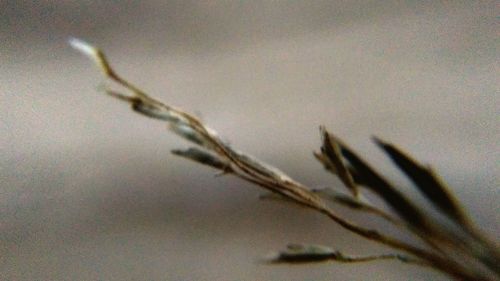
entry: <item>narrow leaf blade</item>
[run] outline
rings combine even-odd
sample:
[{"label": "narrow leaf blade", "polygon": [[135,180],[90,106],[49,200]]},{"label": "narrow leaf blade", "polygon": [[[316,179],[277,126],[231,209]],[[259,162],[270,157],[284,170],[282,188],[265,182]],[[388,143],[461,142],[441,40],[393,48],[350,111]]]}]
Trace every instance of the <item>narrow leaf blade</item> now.
[{"label": "narrow leaf blade", "polygon": [[376,193],[390,205],[395,212],[409,224],[422,231],[429,230],[429,224],[421,212],[413,203],[397,190],[382,176],[371,167],[367,163],[345,144],[339,141],[342,154],[352,166],[356,172],[362,179],[366,186]]},{"label": "narrow leaf blade", "polygon": [[395,146],[391,144],[374,137],[375,142],[391,159],[396,166],[407,175],[409,179],[413,182],[420,192],[440,210],[453,220],[460,224],[465,224],[466,220],[465,216],[461,208],[442,182],[438,178],[436,174],[429,168],[423,166]]}]

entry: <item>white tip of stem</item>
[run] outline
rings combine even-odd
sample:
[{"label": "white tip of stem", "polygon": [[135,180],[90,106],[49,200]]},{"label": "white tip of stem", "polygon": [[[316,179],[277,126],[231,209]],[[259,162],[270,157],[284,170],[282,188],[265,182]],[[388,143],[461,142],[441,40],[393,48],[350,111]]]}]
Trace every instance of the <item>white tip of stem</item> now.
[{"label": "white tip of stem", "polygon": [[71,37],[68,39],[68,43],[69,43],[71,47],[85,55],[94,60],[96,60],[97,54],[97,48],[85,41],[77,38]]}]

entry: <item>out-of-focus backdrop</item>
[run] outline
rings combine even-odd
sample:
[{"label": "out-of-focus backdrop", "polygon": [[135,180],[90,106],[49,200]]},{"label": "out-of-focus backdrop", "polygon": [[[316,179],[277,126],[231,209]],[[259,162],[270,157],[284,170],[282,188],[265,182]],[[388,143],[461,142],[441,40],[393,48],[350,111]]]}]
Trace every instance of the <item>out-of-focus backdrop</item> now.
[{"label": "out-of-focus backdrop", "polygon": [[154,96],[197,114],[237,147],[275,165],[310,187],[342,186],[313,159],[311,152],[319,147],[318,125],[323,124],[354,146],[413,197],[420,198],[405,179],[401,178],[369,140],[372,133],[398,144],[424,162],[433,163],[478,224],[492,237],[499,234],[499,115],[498,4],[493,1],[74,1],[2,1],[0,10],[0,280],[447,280],[443,275],[390,261],[350,265],[330,263],[298,266],[271,266],[260,263],[260,257],[291,242],[326,244],[350,254],[370,254],[388,251],[349,233],[319,215],[284,204],[258,201],[260,190],[232,177],[213,177],[214,171],[171,155],[170,149],[188,145],[166,131],[163,124],[131,113],[126,106],[97,91],[102,78],[91,62],[68,47],[68,36],[81,37],[103,48],[118,71]]}]

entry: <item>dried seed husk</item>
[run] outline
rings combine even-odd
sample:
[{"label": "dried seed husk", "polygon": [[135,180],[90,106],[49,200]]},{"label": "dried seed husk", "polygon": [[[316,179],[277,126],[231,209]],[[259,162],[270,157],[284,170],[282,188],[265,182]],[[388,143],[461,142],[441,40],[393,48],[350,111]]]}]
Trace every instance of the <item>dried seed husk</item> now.
[{"label": "dried seed husk", "polygon": [[231,170],[230,164],[222,160],[214,154],[199,148],[192,147],[187,149],[176,149],[171,151],[173,154],[187,158],[205,165],[210,166],[214,168],[228,172]]},{"label": "dried seed husk", "polygon": [[321,125],[320,130],[322,136],[323,142],[321,149],[322,154],[324,155],[324,161],[328,161],[332,167],[332,170],[334,170],[339,178],[344,184],[352,193],[355,198],[359,198],[360,194],[359,189],[352,176],[348,168],[343,161],[342,156],[340,150],[340,146],[335,137],[327,132],[325,128]]}]

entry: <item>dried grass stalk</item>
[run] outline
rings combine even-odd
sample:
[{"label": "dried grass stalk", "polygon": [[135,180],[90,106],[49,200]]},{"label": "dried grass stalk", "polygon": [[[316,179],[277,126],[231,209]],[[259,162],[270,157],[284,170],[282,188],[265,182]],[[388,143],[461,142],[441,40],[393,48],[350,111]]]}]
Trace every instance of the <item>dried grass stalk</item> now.
[{"label": "dried grass stalk", "polygon": [[[460,208],[445,186],[430,169],[422,166],[394,146],[376,138],[377,143],[435,206],[452,220],[462,226],[463,233],[450,232],[399,191],[387,180],[337,137],[328,132],[324,127],[319,128],[323,142],[320,153],[314,154],[327,170],[335,174],[350,191],[352,196],[342,195],[332,190],[313,190],[296,181],[280,170],[234,148],[221,140],[216,132],[205,125],[193,115],[152,98],[137,87],[120,76],[112,69],[103,52],[97,48],[81,40],[72,38],[69,42],[72,46],[95,61],[107,78],[126,88],[129,94],[106,89],[106,94],[130,104],[133,111],[151,118],[167,122],[170,130],[196,146],[182,150],[172,150],[174,154],[214,168],[225,174],[230,174],[257,185],[275,195],[265,195],[264,198],[278,199],[311,209],[324,215],[342,227],[355,234],[386,246],[405,255],[398,253],[356,257],[348,256],[324,246],[310,245],[291,245],[272,259],[273,262],[286,263],[327,261],[354,262],[393,259],[438,270],[457,280],[500,280],[498,247],[493,243],[485,240],[466,218],[464,211]],[[333,207],[338,205],[349,206],[353,211],[384,218],[408,232],[424,243],[425,247],[419,247],[377,230],[361,226],[348,219],[337,214]],[[399,218],[389,215],[363,198],[361,186],[369,188],[389,204]]]}]

